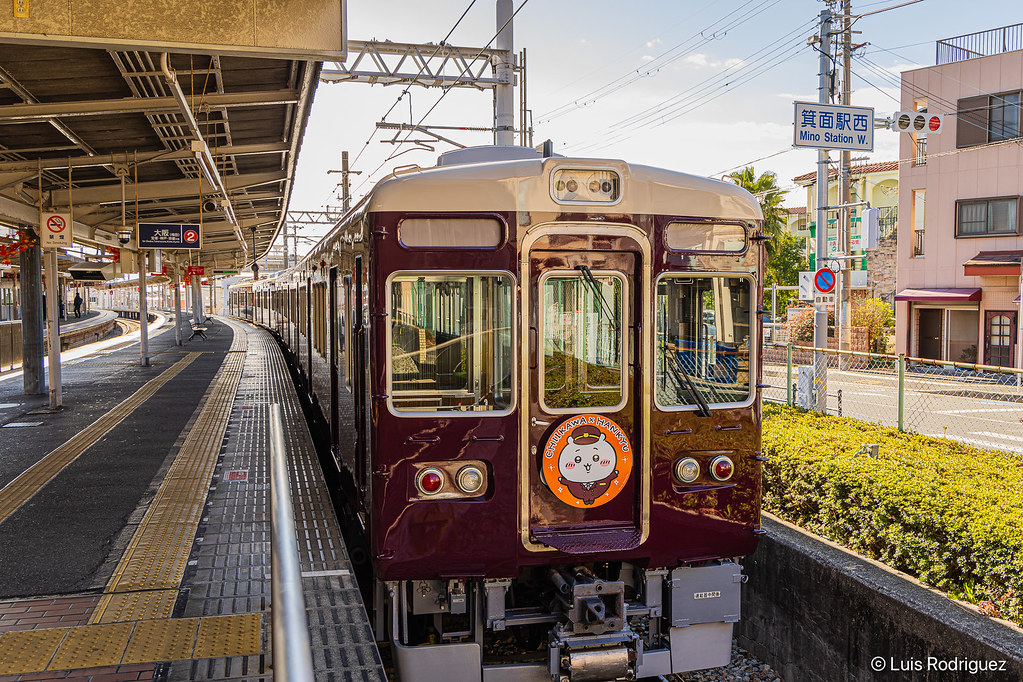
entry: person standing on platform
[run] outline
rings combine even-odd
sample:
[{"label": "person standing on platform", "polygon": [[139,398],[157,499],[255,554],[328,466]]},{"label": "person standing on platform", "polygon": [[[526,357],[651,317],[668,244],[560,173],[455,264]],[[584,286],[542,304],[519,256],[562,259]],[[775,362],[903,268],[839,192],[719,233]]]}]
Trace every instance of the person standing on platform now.
[{"label": "person standing on platform", "polygon": [[61,295],[59,298],[59,319],[66,319],[66,315],[65,304]]},{"label": "person standing on platform", "polygon": [[80,318],[81,314],[81,307],[83,300],[78,291],[76,291],[75,296],[73,301],[74,309],[74,313],[76,318]]}]

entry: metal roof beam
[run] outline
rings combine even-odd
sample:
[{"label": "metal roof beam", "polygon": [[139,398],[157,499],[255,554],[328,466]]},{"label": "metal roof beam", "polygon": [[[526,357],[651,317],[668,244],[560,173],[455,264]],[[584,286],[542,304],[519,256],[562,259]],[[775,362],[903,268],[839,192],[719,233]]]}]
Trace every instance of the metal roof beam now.
[{"label": "metal roof beam", "polygon": [[[62,118],[111,115],[129,113],[176,112],[180,111],[176,98],[172,96],[158,97],[76,101],[33,104],[14,104],[0,107],[0,123],[22,123],[44,121],[55,117]],[[293,104],[299,102],[299,91],[295,89],[280,89],[269,91],[230,93],[210,93],[203,96],[200,103],[221,107],[243,107]]]},{"label": "metal roof beam", "polygon": [[[275,143],[225,146],[210,150],[214,156],[219,158],[231,156],[237,156],[286,153],[291,149],[285,142]],[[40,163],[43,170],[68,168],[68,158],[44,159],[40,162],[32,161],[20,161],[0,162],[0,173],[29,172],[38,170]],[[80,168],[120,164],[134,163],[136,157],[123,154],[82,157],[71,157],[70,162],[71,168]],[[174,151],[137,152],[137,160],[141,164],[152,161],[165,161],[194,160],[194,153],[188,148]]]},{"label": "metal roof beam", "polygon": [[319,79],[326,82],[360,82],[385,85],[403,83],[432,87],[468,87],[480,89],[509,84],[509,79],[485,74],[494,72],[494,66],[500,58],[509,63],[514,63],[514,56],[503,50],[446,45],[402,43],[370,41],[348,41],[348,59],[343,63],[335,62],[333,68],[323,67]]},{"label": "metal roof beam", "polygon": [[[203,195],[214,192],[214,188],[205,180],[195,179],[182,179],[139,183],[137,187],[139,200],[170,199],[189,197],[198,197],[200,190]],[[280,171],[273,171],[224,177],[224,184],[229,191],[246,189],[287,180],[287,173]],[[76,203],[121,202],[121,191],[119,185],[109,185],[104,187],[75,187],[73,196]],[[55,208],[68,206],[68,192],[65,188],[52,191],[51,204]]]}]

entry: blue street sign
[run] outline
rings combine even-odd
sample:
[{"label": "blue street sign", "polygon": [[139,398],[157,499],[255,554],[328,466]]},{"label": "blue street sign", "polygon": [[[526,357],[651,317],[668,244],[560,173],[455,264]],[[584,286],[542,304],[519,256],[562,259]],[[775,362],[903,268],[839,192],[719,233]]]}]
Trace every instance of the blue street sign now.
[{"label": "blue street sign", "polygon": [[861,151],[873,152],[874,132],[874,108],[804,102],[795,102],[794,138],[793,146],[822,149]]},{"label": "blue street sign", "polygon": [[834,289],[836,282],[836,276],[834,272],[826,268],[822,268],[816,271],[814,278],[814,285],[817,290],[822,293],[829,293]]},{"label": "blue street sign", "polygon": [[196,224],[139,223],[139,248],[146,249],[201,249],[201,226]]}]

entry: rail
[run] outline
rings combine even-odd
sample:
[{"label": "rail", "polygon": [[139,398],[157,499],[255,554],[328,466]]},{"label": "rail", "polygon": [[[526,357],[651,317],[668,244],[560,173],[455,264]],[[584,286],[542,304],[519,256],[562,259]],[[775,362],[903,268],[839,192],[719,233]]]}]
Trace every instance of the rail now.
[{"label": "rail", "polygon": [[1023,23],[1021,23],[964,35],[938,40],[936,44],[936,65],[946,64],[984,56],[993,55],[1023,49]]},{"label": "rail", "polygon": [[271,595],[272,647],[274,678],[280,682],[311,682],[314,677],[297,541],[280,405],[274,402],[270,407],[271,485]]}]

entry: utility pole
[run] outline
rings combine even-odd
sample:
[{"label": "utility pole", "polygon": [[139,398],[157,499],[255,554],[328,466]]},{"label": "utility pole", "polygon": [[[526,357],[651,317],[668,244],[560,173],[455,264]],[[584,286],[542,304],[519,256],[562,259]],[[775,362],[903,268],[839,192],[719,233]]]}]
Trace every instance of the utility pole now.
[{"label": "utility pole", "polygon": [[[816,268],[822,268],[826,257],[828,229],[827,223],[829,150],[819,149],[818,155],[817,180],[816,259]],[[829,104],[831,61],[831,32],[832,14],[829,8],[820,12],[819,63],[819,104]],[[824,352],[817,349],[814,353],[814,380],[816,409],[820,412],[826,411],[827,391],[827,360]],[[827,349],[827,306],[822,302],[815,302],[814,348]]]},{"label": "utility pole", "polygon": [[513,27],[514,5],[513,0],[497,0],[496,17],[496,27],[499,32],[496,41],[496,49],[504,51],[505,56],[499,57],[495,69],[498,79],[506,80],[507,84],[495,86],[495,145],[511,146],[515,145],[514,132],[514,122],[516,106],[514,84],[514,52]]},{"label": "utility pole", "polygon": [[[851,306],[852,260],[842,261],[842,269],[839,280],[842,284],[836,312],[836,316],[840,331],[839,347],[843,350],[851,350]],[[841,182],[840,186],[841,196],[839,203],[845,206],[842,213],[843,221],[840,231],[841,236],[839,251],[847,256],[851,256],[852,229],[851,224],[852,211],[848,205],[852,203],[851,194],[851,151],[841,150]],[[842,0],[843,28],[842,44],[843,54],[843,73],[841,103],[845,105],[851,105],[851,53],[852,49],[851,32],[851,0]]]}]

